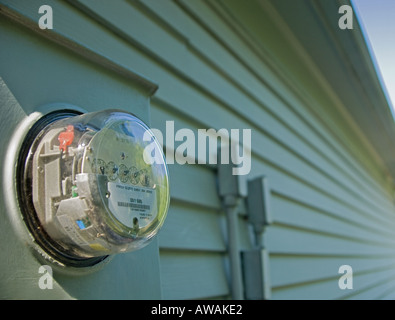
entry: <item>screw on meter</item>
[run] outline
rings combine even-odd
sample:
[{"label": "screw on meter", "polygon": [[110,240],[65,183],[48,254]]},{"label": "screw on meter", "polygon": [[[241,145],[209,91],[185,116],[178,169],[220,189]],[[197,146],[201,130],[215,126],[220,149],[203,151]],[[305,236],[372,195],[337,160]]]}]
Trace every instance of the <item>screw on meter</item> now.
[{"label": "screw on meter", "polygon": [[[25,162],[24,178],[25,184],[32,189],[21,197],[29,197],[33,209],[29,213],[34,219],[29,218],[31,230],[37,241],[56,259],[65,261],[86,259],[139,249],[145,246],[157,234],[165,219],[169,204],[169,189],[168,172],[161,146],[150,131],[151,141],[143,141],[144,132],[151,130],[141,120],[131,114],[115,110],[103,111],[59,119],[44,126],[33,140]],[[151,163],[144,162],[144,151],[147,145],[155,145],[155,157],[161,156],[164,160]]]}]

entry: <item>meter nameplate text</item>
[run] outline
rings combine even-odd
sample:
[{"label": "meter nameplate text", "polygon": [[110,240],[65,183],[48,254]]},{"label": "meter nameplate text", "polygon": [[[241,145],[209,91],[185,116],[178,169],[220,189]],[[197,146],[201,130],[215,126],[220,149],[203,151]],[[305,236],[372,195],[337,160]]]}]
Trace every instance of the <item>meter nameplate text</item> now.
[{"label": "meter nameplate text", "polygon": [[108,200],[109,208],[113,215],[124,225],[131,228],[136,227],[137,223],[140,228],[146,226],[157,217],[156,190],[152,188],[112,182],[108,182],[108,187],[109,195]]}]

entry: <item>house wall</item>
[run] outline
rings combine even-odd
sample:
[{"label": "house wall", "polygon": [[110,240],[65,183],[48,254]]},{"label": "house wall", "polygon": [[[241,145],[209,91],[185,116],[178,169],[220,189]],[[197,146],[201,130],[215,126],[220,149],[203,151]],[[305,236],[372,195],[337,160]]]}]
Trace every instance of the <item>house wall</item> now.
[{"label": "house wall", "polygon": [[[159,88],[150,99],[150,122],[152,127],[166,132],[166,121],[174,121],[175,129],[190,128],[196,133],[198,129],[252,129],[252,166],[247,179],[263,175],[267,177],[271,188],[271,207],[274,223],[265,229],[264,242],[270,258],[270,280],[273,299],[302,299],[393,298],[395,286],[394,233],[395,220],[392,185],[385,167],[374,149],[364,136],[364,132],[347,112],[342,100],[293,33],[277,8],[268,1],[201,1],[191,0],[163,1],[151,0],[121,1],[73,0],[68,2],[46,1],[54,9],[54,31],[39,31],[33,42],[22,30],[18,35],[28,42],[11,53],[21,53],[18,62],[27,63],[34,52],[46,53],[46,45],[59,45],[57,56],[70,49],[80,56],[93,57],[91,68],[100,63],[107,65],[106,74],[86,84],[96,92],[104,80],[132,71],[157,84]],[[229,298],[231,285],[227,247],[226,222],[217,190],[216,165],[180,164],[169,164],[171,196],[171,204],[166,222],[158,238],[162,297],[169,299]],[[40,1],[3,1],[23,24],[33,27],[39,16],[37,12]],[[30,96],[24,93],[23,86],[31,83],[7,67],[3,56],[0,71],[18,100],[29,107]],[[251,248],[250,228],[245,218],[246,208],[242,206],[239,216],[240,248],[244,250]],[[353,270],[353,290],[341,290],[338,285],[340,265],[350,265]],[[9,41],[16,26],[14,22],[3,21],[1,34]],[[92,107],[105,108],[105,93],[99,98],[92,94]],[[113,88],[128,101],[129,90],[121,83]],[[52,101],[69,99],[69,92],[53,92]],[[89,77],[76,69],[65,73],[70,77],[79,73],[82,82]],[[58,61],[57,69],[65,64]],[[33,87],[42,90],[42,86],[37,84]],[[77,96],[84,96],[83,89]]]}]

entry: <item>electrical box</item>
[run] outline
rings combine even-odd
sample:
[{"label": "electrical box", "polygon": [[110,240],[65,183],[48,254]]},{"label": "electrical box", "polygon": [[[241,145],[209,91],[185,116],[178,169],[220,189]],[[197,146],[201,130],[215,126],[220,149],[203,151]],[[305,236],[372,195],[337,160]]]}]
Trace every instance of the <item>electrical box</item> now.
[{"label": "electrical box", "polygon": [[271,298],[271,286],[270,282],[269,261],[269,257],[268,253],[266,249],[259,248],[255,248],[250,250],[244,251],[242,253],[243,272],[245,295],[245,299],[250,300],[265,300]]},{"label": "electrical box", "polygon": [[259,177],[248,181],[248,194],[247,198],[248,214],[248,220],[254,227],[257,232],[262,232],[264,227],[271,224],[273,222],[272,215],[270,209],[270,190],[268,180],[266,177]]},{"label": "electrical box", "polygon": [[103,260],[108,255],[140,249],[149,243],[163,225],[170,201],[169,190],[168,171],[161,146],[147,125],[134,115],[122,111],[108,110],[106,111],[75,115],[56,113],[42,119],[31,129],[24,142],[19,158],[17,177],[19,202],[25,222],[34,239],[50,258],[65,265],[77,267],[89,266]]}]

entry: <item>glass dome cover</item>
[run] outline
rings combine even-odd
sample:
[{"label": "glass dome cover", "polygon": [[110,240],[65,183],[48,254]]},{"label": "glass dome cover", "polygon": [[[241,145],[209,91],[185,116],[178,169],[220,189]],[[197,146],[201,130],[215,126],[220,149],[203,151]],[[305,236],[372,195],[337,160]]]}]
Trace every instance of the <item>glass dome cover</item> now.
[{"label": "glass dome cover", "polygon": [[85,259],[140,249],[150,242],[164,223],[170,201],[168,171],[161,146],[147,125],[132,114],[116,110],[108,110],[59,119],[45,126],[33,139],[26,161],[23,180],[29,181],[31,200],[34,207],[36,226],[30,227],[41,232],[41,237],[47,240],[58,254],[77,259]]}]

